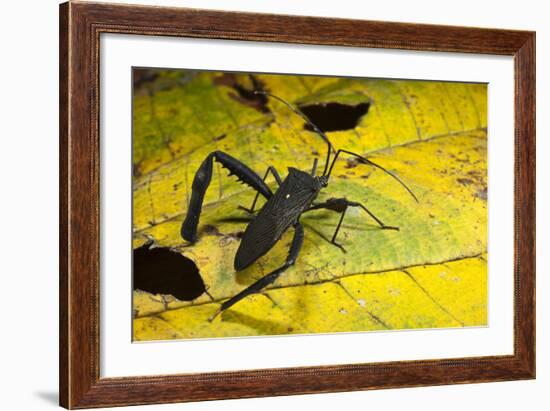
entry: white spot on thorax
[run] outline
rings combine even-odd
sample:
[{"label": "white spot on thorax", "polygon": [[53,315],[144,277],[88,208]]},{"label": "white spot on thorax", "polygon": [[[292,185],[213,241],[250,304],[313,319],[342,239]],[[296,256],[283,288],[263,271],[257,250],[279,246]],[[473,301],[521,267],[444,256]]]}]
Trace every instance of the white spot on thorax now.
[{"label": "white spot on thorax", "polygon": [[287,200],[290,196],[290,194],[287,194],[285,197]]}]

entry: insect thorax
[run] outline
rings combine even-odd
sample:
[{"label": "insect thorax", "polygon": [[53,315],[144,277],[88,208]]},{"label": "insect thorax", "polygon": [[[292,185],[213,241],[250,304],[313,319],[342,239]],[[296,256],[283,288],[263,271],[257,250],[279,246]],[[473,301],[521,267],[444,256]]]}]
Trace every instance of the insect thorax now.
[{"label": "insect thorax", "polygon": [[288,174],[287,178],[294,181],[304,188],[309,188],[313,191],[317,192],[326,185],[326,178],[322,176],[320,177],[315,176],[293,167],[288,167]]}]

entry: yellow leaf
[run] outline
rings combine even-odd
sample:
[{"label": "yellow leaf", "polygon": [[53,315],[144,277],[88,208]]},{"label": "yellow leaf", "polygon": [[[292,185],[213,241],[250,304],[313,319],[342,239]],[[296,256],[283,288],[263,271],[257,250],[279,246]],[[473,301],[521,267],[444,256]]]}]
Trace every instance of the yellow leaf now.
[{"label": "yellow leaf", "polygon": [[475,326],[486,325],[487,307],[487,291],[485,254],[481,256],[433,265],[425,265],[399,270],[376,273],[352,275],[338,279],[313,284],[290,287],[274,288],[263,294],[252,295],[222,314],[222,320],[213,324],[205,320],[219,308],[219,303],[196,304],[139,317],[134,320],[134,339],[138,341],[184,338],[204,338],[254,335],[303,334],[315,332],[362,331],[397,329]]},{"label": "yellow leaf", "polygon": [[[134,176],[134,248],[153,240],[156,247],[168,247],[194,261],[208,291],[191,301],[181,301],[166,295],[154,295],[137,289],[134,293],[134,339],[141,340],[349,331],[469,326],[486,324],[486,286],[487,266],[483,256],[487,248],[486,159],[486,85],[472,84],[263,75],[257,78],[270,92],[301,105],[336,103],[352,105],[368,104],[368,111],[352,129],[327,133],[335,146],[366,155],[404,180],[419,198],[419,204],[387,174],[342,157],[336,165],[329,185],[317,200],[341,196],[364,204],[386,224],[399,226],[399,231],[382,230],[360,208],[349,208],[338,237],[346,252],[329,243],[340,216],[332,211],[312,211],[301,216],[306,238],[296,265],[287,270],[263,293],[245,298],[212,323],[206,320],[225,300],[284,263],[293,233],[291,229],[259,262],[236,274],[232,263],[249,216],[237,207],[250,205],[255,192],[226,175],[226,170],[217,166],[206,196],[199,228],[199,240],[191,246],[179,237],[189,198],[192,179],[201,162],[211,152],[220,148],[244,162],[262,177],[268,165],[274,165],[284,177],[288,165],[310,170],[315,153],[324,161],[325,144],[315,134],[304,129],[303,121],[277,101],[269,100],[267,113],[236,99],[234,81],[249,86],[252,79],[243,75],[221,81],[219,73],[200,73],[170,89],[134,95],[134,139],[143,154],[133,156],[141,171]],[[153,120],[145,100],[154,98],[156,113],[181,113]],[[197,119],[197,106],[208,112],[199,128],[184,125]],[[146,137],[155,130],[142,125],[147,121],[160,123],[154,138]],[[175,130],[168,144],[157,135],[168,129]],[[273,191],[276,184],[268,179]]]}]

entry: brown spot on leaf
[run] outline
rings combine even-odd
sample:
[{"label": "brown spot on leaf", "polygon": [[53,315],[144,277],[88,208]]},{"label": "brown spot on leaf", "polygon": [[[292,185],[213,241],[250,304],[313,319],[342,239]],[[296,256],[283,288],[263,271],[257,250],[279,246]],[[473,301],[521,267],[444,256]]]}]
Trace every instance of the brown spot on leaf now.
[{"label": "brown spot on leaf", "polygon": [[481,199],[483,200],[487,200],[487,188],[485,187],[476,192],[475,195],[476,197]]},{"label": "brown spot on leaf", "polygon": [[464,186],[468,186],[474,184],[474,181],[472,179],[466,178],[459,178],[458,177],[457,182]]},{"label": "brown spot on leaf", "polygon": [[255,91],[267,91],[264,87],[264,83],[252,74],[248,74],[252,87],[246,86],[240,83],[236,75],[231,73],[223,73],[222,75],[214,78],[214,84],[220,86],[224,86],[232,88],[237,93],[230,93],[229,96],[236,101],[242,104],[253,108],[263,113],[269,113],[270,111],[267,106],[268,100],[266,96],[262,94],[256,94]]}]

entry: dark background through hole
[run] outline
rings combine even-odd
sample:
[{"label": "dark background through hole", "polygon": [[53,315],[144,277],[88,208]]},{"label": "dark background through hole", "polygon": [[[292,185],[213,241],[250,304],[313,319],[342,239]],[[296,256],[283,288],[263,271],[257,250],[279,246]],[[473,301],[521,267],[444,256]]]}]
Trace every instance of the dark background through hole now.
[{"label": "dark background through hole", "polygon": [[155,294],[170,294],[180,300],[189,301],[195,299],[205,292],[205,286],[198,269],[195,263],[188,258],[178,253],[167,248],[150,248],[150,244],[146,244],[134,250],[133,255],[133,268],[134,290],[138,289]]}]

